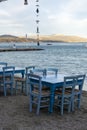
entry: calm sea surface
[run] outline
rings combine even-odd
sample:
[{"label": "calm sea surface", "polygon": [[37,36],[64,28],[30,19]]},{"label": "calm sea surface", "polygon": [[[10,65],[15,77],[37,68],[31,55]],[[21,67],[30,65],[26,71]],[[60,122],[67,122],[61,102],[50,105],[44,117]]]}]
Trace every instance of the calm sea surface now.
[{"label": "calm sea surface", "polygon": [[[85,43],[76,43],[78,44],[72,43],[49,43],[52,45],[47,45],[47,43],[40,43],[42,44],[38,47],[45,49],[41,51],[33,51],[13,52],[0,52],[0,61],[2,61],[6,62],[10,65],[14,65],[20,67],[26,67],[31,65],[35,65],[35,66],[43,68],[50,67],[57,67],[59,69],[59,73],[63,73],[71,75],[72,74],[87,74],[87,48]],[[15,44],[17,48],[21,47],[32,47],[30,43],[15,43]],[[2,43],[4,44],[0,44],[0,48],[6,48],[10,47],[11,48],[13,47],[13,43]],[[84,87],[84,88],[82,89],[87,90],[87,79],[86,77]],[[33,47],[37,47],[37,46],[34,42]]]}]

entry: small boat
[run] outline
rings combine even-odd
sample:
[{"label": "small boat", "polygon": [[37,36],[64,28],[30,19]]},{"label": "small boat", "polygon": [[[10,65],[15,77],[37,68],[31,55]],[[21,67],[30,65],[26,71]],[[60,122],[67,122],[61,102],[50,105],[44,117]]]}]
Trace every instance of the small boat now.
[{"label": "small boat", "polygon": [[48,43],[47,45],[53,45],[49,43]]}]

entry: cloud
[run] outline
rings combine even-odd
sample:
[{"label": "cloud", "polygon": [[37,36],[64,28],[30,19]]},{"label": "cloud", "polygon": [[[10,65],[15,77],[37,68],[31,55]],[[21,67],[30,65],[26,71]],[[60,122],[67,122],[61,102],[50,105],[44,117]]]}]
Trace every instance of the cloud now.
[{"label": "cloud", "polygon": [[87,22],[86,13],[83,12],[87,12],[87,7],[86,9],[87,1],[85,0],[72,0],[70,1],[66,4],[64,4],[66,5],[62,4],[60,10],[62,11],[58,11],[61,13],[56,13],[58,12],[54,13],[56,14],[52,13],[48,16],[48,21],[51,22],[51,26],[55,26],[54,27],[57,31],[60,27],[67,32],[67,30],[70,30],[71,28],[71,32],[75,32],[76,28],[79,34],[79,30],[82,29],[82,31],[84,27],[87,27]]},{"label": "cloud", "polygon": [[77,19],[84,19],[85,18],[87,13],[87,9],[86,4],[87,6],[87,0],[72,0],[68,2],[66,6],[65,5],[62,12],[66,12],[68,14],[72,15],[73,20],[74,18]]},{"label": "cloud", "polygon": [[20,24],[16,22],[10,20],[6,20],[2,19],[4,20],[0,20],[0,27],[6,27],[4,28],[13,27],[23,27],[25,25],[21,24]]},{"label": "cloud", "polygon": [[7,11],[3,10],[0,9],[0,16],[10,16],[10,15]]},{"label": "cloud", "polygon": [[[87,27],[87,0],[56,0],[52,1],[48,0],[41,0],[40,3],[40,18],[39,16],[40,24],[40,33],[43,34],[61,33],[62,34],[77,34],[86,35],[87,33],[86,29]],[[36,31],[36,24],[35,22],[37,18],[36,17],[36,9],[35,4],[36,6],[36,1],[32,1],[28,0],[28,4],[29,3],[26,7],[24,4],[24,1],[22,0],[8,0],[7,2],[3,2],[0,7],[0,33],[4,27],[4,32],[8,30],[9,30],[10,27],[10,32],[12,32],[12,30],[18,33],[23,33],[27,32],[28,33],[32,33],[33,30]],[[6,27],[6,30],[5,29]]]}]

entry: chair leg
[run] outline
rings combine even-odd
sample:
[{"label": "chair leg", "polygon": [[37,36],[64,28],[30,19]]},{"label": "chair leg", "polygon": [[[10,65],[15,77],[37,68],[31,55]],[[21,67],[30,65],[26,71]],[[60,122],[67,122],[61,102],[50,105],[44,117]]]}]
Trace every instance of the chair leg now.
[{"label": "chair leg", "polygon": [[[78,99],[76,99],[77,104],[77,108],[80,109],[81,99],[81,94],[79,94],[78,97]],[[72,107],[72,111],[74,111],[74,101],[75,103],[74,99],[75,100],[73,96],[71,107]]]},{"label": "chair leg", "polygon": [[32,102],[33,98],[32,100],[32,95],[30,95],[30,104],[29,102],[30,106],[30,110],[28,111],[32,112]]},{"label": "chair leg", "polygon": [[24,91],[26,95],[28,95],[27,86],[26,82],[23,81],[22,84],[22,94]]},{"label": "chair leg", "polygon": [[60,99],[62,100],[61,103],[61,108],[60,106],[61,110],[61,115],[63,115],[64,103],[63,105],[64,100],[63,102],[64,99]]},{"label": "chair leg", "polygon": [[17,85],[17,81],[15,81],[15,94],[17,94],[17,90],[18,86]]},{"label": "chair leg", "polygon": [[21,92],[22,91],[23,94],[24,84],[25,83],[21,82],[22,88]]},{"label": "chair leg", "polygon": [[29,83],[23,82],[23,86],[25,94],[27,97],[29,95],[28,84]]},{"label": "chair leg", "polygon": [[36,114],[39,115],[40,107],[41,98],[39,97],[38,96],[39,100],[38,98],[37,110]]},{"label": "chair leg", "polygon": [[13,95],[13,84],[9,84],[11,85],[11,95]]},{"label": "chair leg", "polygon": [[[16,81],[15,84],[15,94],[18,88],[18,83],[21,81]],[[21,82],[21,86],[22,86],[21,90],[22,94],[24,90],[23,91],[25,83],[23,82]]]},{"label": "chair leg", "polygon": [[81,98],[81,94],[78,95],[78,99],[77,102],[78,100],[77,107],[80,109]]},{"label": "chair leg", "polygon": [[6,85],[4,83],[4,95],[5,97],[7,95],[6,90],[7,92],[6,88]]},{"label": "chair leg", "polygon": [[71,111],[74,111],[74,95],[71,99]]},{"label": "chair leg", "polygon": [[61,113],[59,114],[63,115],[63,103],[61,106]]},{"label": "chair leg", "polygon": [[25,93],[28,97],[29,93],[29,89],[28,86],[29,84],[27,79],[26,78],[25,87]]},{"label": "chair leg", "polygon": [[68,106],[68,111],[70,114],[71,110],[71,99]]}]

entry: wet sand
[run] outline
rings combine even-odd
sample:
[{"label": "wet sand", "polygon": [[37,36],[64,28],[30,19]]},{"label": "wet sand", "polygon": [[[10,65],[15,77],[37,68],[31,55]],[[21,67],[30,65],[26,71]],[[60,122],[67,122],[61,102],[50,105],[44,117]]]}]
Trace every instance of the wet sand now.
[{"label": "wet sand", "polygon": [[29,97],[22,94],[21,95],[19,94],[12,96],[10,96],[10,95],[6,97],[2,96],[0,96],[0,130],[87,130],[87,92],[83,92],[82,96],[81,109],[79,110],[76,109],[75,112],[71,113],[67,113],[67,111],[65,111],[63,116],[60,116],[59,110],[58,109],[54,109],[54,112],[50,114],[49,114],[47,110],[41,110],[39,116],[36,116],[35,112],[35,108],[34,110],[31,114],[29,111]]}]

